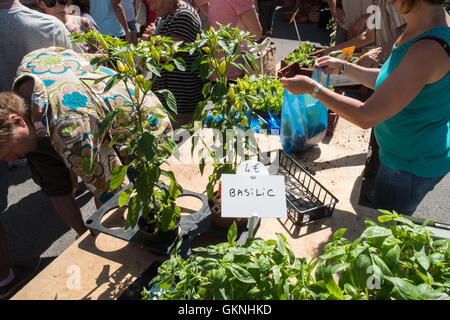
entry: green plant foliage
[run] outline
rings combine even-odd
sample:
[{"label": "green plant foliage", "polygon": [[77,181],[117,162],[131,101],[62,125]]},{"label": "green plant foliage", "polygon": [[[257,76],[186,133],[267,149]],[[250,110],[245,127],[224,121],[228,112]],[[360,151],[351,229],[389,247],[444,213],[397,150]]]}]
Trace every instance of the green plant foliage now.
[{"label": "green plant foliage", "polygon": [[246,76],[242,79],[248,82],[249,86],[250,93],[259,98],[254,100],[253,105],[253,109],[256,113],[261,114],[267,114],[269,110],[271,113],[276,115],[280,117],[281,113],[283,98],[283,94],[284,90],[282,84],[276,77],[267,75],[255,77],[254,75],[250,77]]},{"label": "green plant foliage", "polygon": [[[315,263],[306,264],[305,259],[297,259],[287,245],[285,237],[281,234],[277,234],[277,240],[251,239],[241,246],[236,246],[235,242],[237,229],[234,223],[229,232],[228,242],[204,248],[192,249],[199,254],[184,261],[173,251],[170,258],[160,266],[158,276],[151,281],[150,286],[156,283],[159,288],[167,291],[159,298],[163,300],[181,299],[196,300],[226,300],[255,299],[259,300],[280,299],[306,299],[311,295],[302,289],[305,281],[310,282]],[[152,295],[149,290],[144,289],[142,293],[143,299],[151,299]]]},{"label": "green plant foliage", "polygon": [[[427,222],[420,226],[396,213],[382,211],[383,215],[379,216],[380,225],[369,219],[366,220],[366,228],[359,238],[352,242],[343,237],[347,229],[341,229],[335,232],[330,242],[325,245],[322,256],[309,260],[296,258],[289,247],[284,236],[277,233],[277,240],[250,239],[243,245],[237,247],[233,235],[235,228],[230,228],[228,242],[193,250],[198,254],[186,260],[181,259],[174,251],[169,259],[160,266],[159,272],[149,285],[165,290],[159,299],[262,299],[329,300],[425,300],[450,299],[450,239],[435,240],[425,226]],[[142,292],[143,299],[150,299],[153,295],[145,288]]]},{"label": "green plant foliage", "polygon": [[[187,46],[190,53],[199,52],[199,57],[193,62],[192,70],[200,69],[200,74],[205,83],[203,89],[204,101],[200,102],[194,114],[194,119],[200,122],[200,129],[206,123],[206,127],[216,129],[223,133],[225,139],[225,133],[232,133],[232,137],[226,141],[235,146],[241,142],[239,137],[243,136],[243,130],[247,129],[252,119],[258,119],[258,115],[254,111],[254,104],[264,98],[262,94],[257,94],[251,89],[249,81],[238,78],[233,84],[228,81],[227,72],[232,66],[245,72],[250,68],[254,69],[255,61],[253,54],[242,45],[246,43],[251,47],[255,45],[249,32],[225,25],[219,24],[220,28],[216,31],[212,28],[202,31],[195,42]],[[226,142],[214,150],[203,142],[204,150],[214,159],[213,172],[209,177],[209,181],[205,191],[210,201],[214,199],[214,189],[223,174],[235,174],[238,165],[237,152],[235,152],[235,157],[231,159],[227,158]],[[213,109],[204,113],[204,109],[209,100],[213,103]],[[250,141],[244,141],[247,150],[252,148]],[[205,161],[200,163],[200,170],[203,174]],[[194,139],[192,150],[197,146]],[[217,77],[211,81],[213,73]]]},{"label": "green plant foliage", "polygon": [[[117,107],[106,114],[102,121],[100,129],[102,133],[109,131],[114,124],[116,132],[122,132],[112,136],[111,145],[120,143],[120,153],[131,160],[126,165],[118,166],[113,170],[110,185],[111,189],[117,189],[123,182],[129,168],[135,169],[138,173],[136,180],[129,188],[122,193],[119,199],[119,205],[124,207],[128,202],[128,212],[125,229],[134,228],[140,215],[154,226],[154,232],[172,230],[180,216],[180,210],[175,204],[175,200],[182,188],[177,182],[172,172],[160,169],[160,165],[168,159],[176,145],[170,136],[166,136],[161,128],[159,132],[152,131],[152,122],[163,117],[158,111],[162,111],[170,116],[168,111],[161,103],[151,109],[145,103],[146,96],[150,94],[153,82],[156,77],[160,77],[163,69],[170,71],[176,69],[185,70],[185,64],[183,60],[176,57],[176,53],[183,50],[181,42],[176,42],[168,37],[155,36],[146,41],[142,41],[135,45],[113,37],[100,35],[97,31],[84,34],[77,34],[72,36],[74,42],[88,42],[96,46],[103,56],[92,59],[91,64],[94,68],[98,68],[102,65],[107,65],[114,71],[110,74],[97,80],[93,83],[106,82],[105,93],[122,81],[128,92],[129,109],[134,110],[135,115],[131,117],[123,106]],[[173,112],[177,111],[175,96],[168,90],[160,90],[168,108]],[[169,177],[170,185],[169,191],[161,187],[161,176]],[[83,83],[88,86],[93,79],[84,79]],[[146,77],[146,72],[151,72],[152,77]],[[92,170],[89,165],[85,164],[86,170]]]},{"label": "green plant foliage", "polygon": [[297,61],[300,65],[300,67],[312,67],[314,64],[316,58],[309,56],[316,50],[315,46],[308,42],[303,42],[297,49],[293,51],[285,58],[285,62],[287,65],[293,62]]}]

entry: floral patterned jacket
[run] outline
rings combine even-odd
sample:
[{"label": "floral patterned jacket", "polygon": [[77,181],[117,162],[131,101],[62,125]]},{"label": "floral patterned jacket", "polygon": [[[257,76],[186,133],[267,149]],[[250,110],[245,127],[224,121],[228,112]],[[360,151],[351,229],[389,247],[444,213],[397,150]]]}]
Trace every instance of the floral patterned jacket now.
[{"label": "floral patterned jacket", "polygon": [[[109,189],[109,181],[113,168],[122,163],[113,148],[109,147],[109,134],[113,135],[117,132],[123,132],[119,123],[114,123],[111,130],[101,137],[99,128],[102,120],[107,112],[119,107],[126,110],[126,119],[121,117],[120,122],[126,122],[133,121],[135,114],[130,103],[130,96],[124,84],[120,83],[104,94],[107,79],[96,84],[94,80],[113,74],[113,70],[103,67],[93,70],[89,61],[83,56],[67,49],[56,47],[36,50],[25,56],[18,70],[17,76],[12,89],[16,89],[22,80],[27,77],[32,77],[35,83],[29,112],[33,124],[39,137],[49,137],[52,144],[67,166],[80,176],[96,198],[103,203],[113,196],[114,190]],[[154,108],[161,103],[153,93],[147,96],[144,106],[148,109],[148,118],[156,137],[161,138],[171,133],[172,126],[166,113],[163,118],[151,116],[161,111]],[[132,96],[134,88],[131,83],[128,87]]]}]

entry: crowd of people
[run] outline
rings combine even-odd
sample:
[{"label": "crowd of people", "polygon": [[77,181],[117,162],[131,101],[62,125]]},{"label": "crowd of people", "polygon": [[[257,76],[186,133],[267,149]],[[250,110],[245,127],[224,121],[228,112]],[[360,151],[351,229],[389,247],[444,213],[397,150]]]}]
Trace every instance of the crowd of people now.
[{"label": "crowd of people", "polygon": [[[249,31],[257,41],[272,36],[272,20],[278,0],[63,0],[0,0],[0,75],[0,211],[6,210],[8,185],[7,177],[8,163],[14,163],[19,157],[26,157],[33,179],[50,199],[61,218],[80,235],[87,231],[73,194],[79,175],[94,195],[98,208],[113,195],[107,184],[112,169],[121,162],[108,142],[95,139],[95,125],[105,110],[91,99],[86,99],[78,75],[80,69],[88,73],[108,72],[89,68],[89,57],[101,55],[90,43],[72,43],[68,35],[95,31],[134,43],[156,35],[170,36],[176,41],[193,42],[202,29],[219,27],[218,22]],[[304,76],[279,79],[286,89],[296,94],[311,94],[340,116],[364,128],[373,128],[373,143],[379,146],[380,167],[376,178],[375,204],[381,208],[412,215],[423,197],[450,171],[450,82],[449,69],[450,17],[442,7],[442,0],[400,0],[392,1],[382,0],[327,0],[331,13],[338,24],[335,46],[317,52],[316,66],[328,73],[340,73],[374,90],[372,96],[364,102],[337,94]],[[187,71],[164,71],[151,90],[168,89],[174,94],[179,109],[172,124],[164,114],[158,124],[159,132],[168,132],[190,122],[198,102],[203,99],[202,91],[203,85],[199,71],[191,72],[191,66],[196,57],[182,52]],[[32,271],[10,265],[7,257],[5,235],[0,223],[0,298],[9,296]],[[363,47],[371,44],[375,47],[353,64],[327,56],[330,52],[350,46]],[[374,4],[382,9],[380,29],[367,28],[367,7]],[[115,101],[126,89],[119,86],[106,94],[97,89],[98,101]],[[76,159],[87,151],[95,161],[98,171],[86,170]],[[74,117],[74,102],[81,100],[85,111]],[[244,75],[240,69],[228,71],[228,77],[233,80]],[[157,103],[159,97],[152,95],[145,104],[149,107]],[[74,67],[59,68],[65,63]]]}]

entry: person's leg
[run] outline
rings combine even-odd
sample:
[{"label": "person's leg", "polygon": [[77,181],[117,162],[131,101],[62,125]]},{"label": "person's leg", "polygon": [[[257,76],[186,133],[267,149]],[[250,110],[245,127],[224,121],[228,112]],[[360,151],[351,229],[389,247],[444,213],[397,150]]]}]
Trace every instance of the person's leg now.
[{"label": "person's leg", "polygon": [[268,23],[267,25],[268,17],[268,8],[267,4],[270,2],[266,1],[260,1],[262,0],[258,1],[259,7],[258,15],[262,29],[262,35],[265,36],[268,30]]},{"label": "person's leg", "polygon": [[274,0],[272,0],[271,3],[271,4],[268,10],[267,32],[270,37],[272,35],[273,23],[274,16],[278,1]]},{"label": "person's leg", "polygon": [[375,181],[375,198],[374,200],[375,208],[391,211],[395,211],[400,214],[405,215],[413,215],[421,201],[423,200],[427,193],[433,190],[436,184],[437,184],[441,181],[443,177],[431,178],[427,178],[419,177],[411,173],[405,171],[393,170],[381,164],[380,165]]}]

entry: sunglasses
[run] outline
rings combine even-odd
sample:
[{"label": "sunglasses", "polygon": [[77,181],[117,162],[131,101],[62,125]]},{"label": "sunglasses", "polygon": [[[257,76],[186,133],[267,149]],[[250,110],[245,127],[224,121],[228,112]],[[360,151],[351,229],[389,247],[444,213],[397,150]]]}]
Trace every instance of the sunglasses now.
[{"label": "sunglasses", "polygon": [[56,5],[56,1],[57,2],[62,5],[68,5],[67,0],[43,0],[43,1],[48,8],[52,8]]}]

